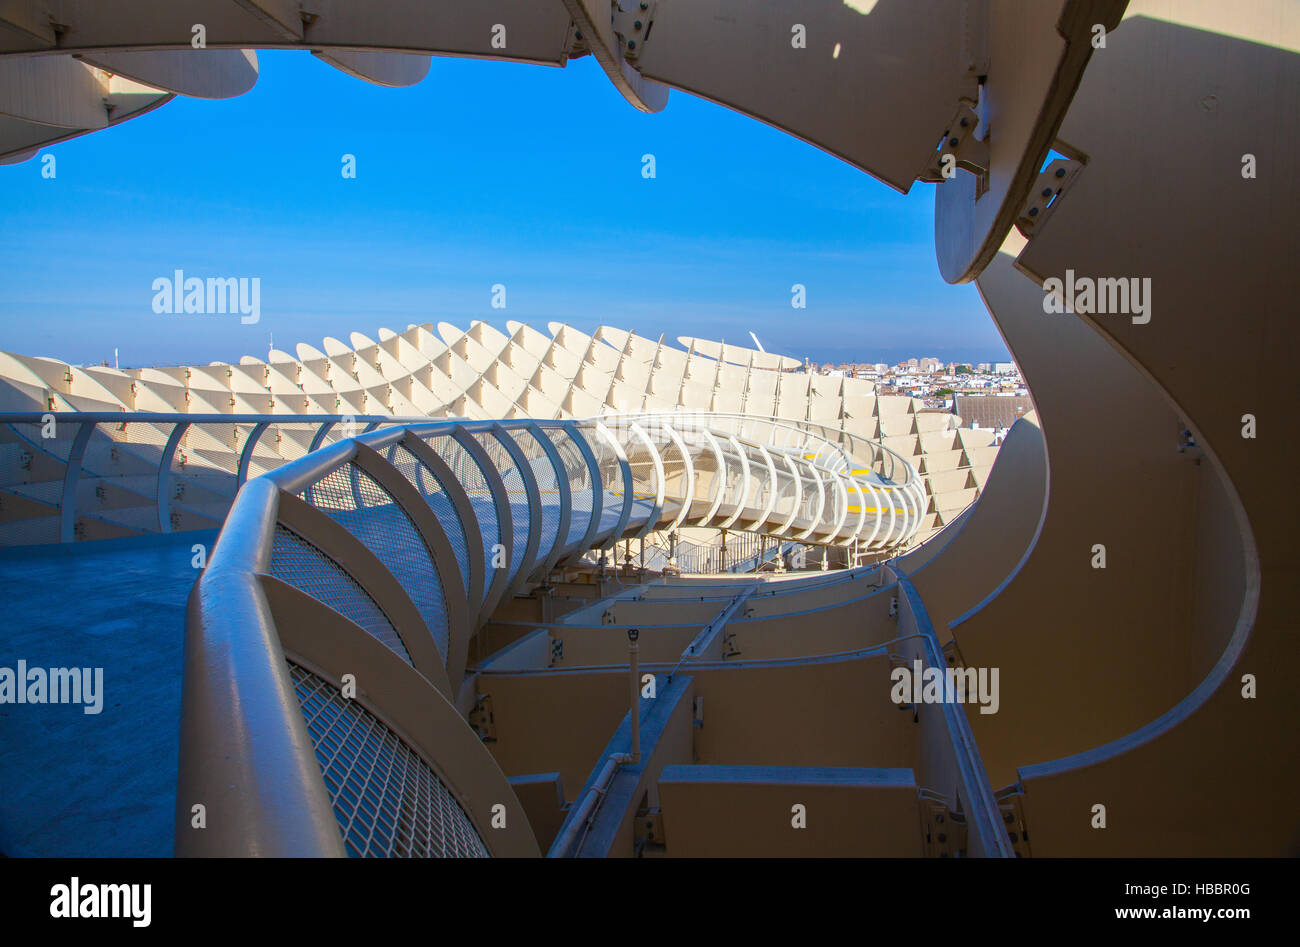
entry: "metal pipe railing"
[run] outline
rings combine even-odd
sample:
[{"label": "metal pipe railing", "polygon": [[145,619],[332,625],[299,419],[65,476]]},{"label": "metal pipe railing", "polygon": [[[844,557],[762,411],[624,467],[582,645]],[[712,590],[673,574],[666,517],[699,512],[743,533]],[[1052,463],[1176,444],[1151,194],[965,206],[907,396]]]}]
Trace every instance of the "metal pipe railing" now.
[{"label": "metal pipe railing", "polygon": [[[230,480],[228,501],[248,477],[258,444],[270,433],[278,443],[282,431],[316,428],[305,452],[317,450],[330,430],[340,423],[366,430],[385,424],[399,425],[413,419],[372,415],[204,414],[146,412],[0,412],[0,421],[31,449],[26,469],[33,467],[37,452],[63,466],[58,503],[50,516],[58,515],[58,532],[49,537],[51,542],[72,543],[81,538],[79,514],[93,516],[89,509],[78,510],[78,485],[86,479],[112,482],[115,476],[96,464],[90,470],[86,456],[97,433],[113,445],[115,451],[129,444],[131,458],[152,465],[155,488],[151,497],[140,493],[134,484],[140,473],[132,471],[131,487],[118,492],[119,498],[138,496],[142,502],[131,506],[105,507],[94,512],[107,529],[128,533],[173,532],[173,485],[182,494],[185,482],[210,474]],[[229,428],[231,436],[229,470],[209,460],[197,463],[182,451],[189,435],[206,433],[221,441]],[[9,520],[0,525],[0,545],[20,545],[32,542],[31,532],[23,527],[33,518]],[[0,484],[17,492],[40,492],[36,485],[50,481],[23,480]],[[61,433],[71,425],[74,432],[66,458],[49,448],[66,440]],[[165,436],[157,432],[138,440],[129,435],[171,425]],[[152,511],[123,523],[124,511],[137,510],[144,506]],[[27,436],[16,426],[28,424],[38,429],[37,436]],[[277,455],[265,451],[257,458],[262,465]],[[185,474],[172,472],[179,455]],[[239,430],[248,427],[248,436],[239,445]],[[110,450],[110,464],[120,459]],[[212,515],[198,514],[211,521]],[[212,488],[210,480],[202,486]]]},{"label": "metal pipe railing", "polygon": [[[512,515],[529,517],[528,549],[502,590],[505,597],[537,580],[569,538],[558,534],[539,545],[538,526],[544,504],[565,523],[573,500],[569,486],[542,495],[533,464],[550,464],[558,477],[565,476],[563,459],[553,450],[531,460],[513,441],[526,431],[564,430],[571,439],[606,437],[619,458],[620,480],[590,485],[595,512],[595,491],[609,492],[612,484],[622,483],[622,512],[614,525],[581,531],[599,546],[656,527],[658,518],[671,518],[659,499],[641,498],[633,505],[635,483],[625,451],[635,443],[654,450],[651,440],[631,432],[624,442],[603,425],[573,421],[480,421],[440,420],[396,423],[312,451],[248,482],[235,499],[209,567],[198,580],[188,618],[181,748],[183,797],[177,797],[178,854],[222,854],[261,850],[282,854],[337,854],[337,829],[323,816],[326,795],[293,694],[278,633],[258,577],[270,570],[281,516],[279,497],[300,497],[313,507],[313,485],[364,456],[380,481],[388,479],[375,464],[390,464],[380,452],[400,441],[470,433],[500,438],[504,449],[492,455],[483,474],[500,482],[507,474],[519,473],[528,489],[511,501]],[[404,587],[382,577],[350,572],[335,562],[390,618],[414,611]],[[229,830],[200,839],[180,832],[187,812],[180,803],[206,794],[218,801]],[[568,823],[569,845],[582,846],[576,834],[596,811],[602,791],[599,778]],[[633,727],[632,762],[637,754],[639,695],[636,641],[631,642],[629,694]],[[262,759],[247,734],[273,728],[279,761]],[[278,828],[271,813],[288,798],[299,815]],[[449,546],[432,566],[445,575],[460,575]],[[468,628],[480,626],[482,602],[469,602]],[[648,484],[663,497],[662,465],[648,464],[660,481]],[[834,515],[822,495],[817,502],[817,517]],[[411,494],[406,503],[424,501],[423,494]],[[621,762],[611,759],[609,777]],[[810,529],[808,519],[793,526]],[[719,519],[733,514],[718,510]]]}]

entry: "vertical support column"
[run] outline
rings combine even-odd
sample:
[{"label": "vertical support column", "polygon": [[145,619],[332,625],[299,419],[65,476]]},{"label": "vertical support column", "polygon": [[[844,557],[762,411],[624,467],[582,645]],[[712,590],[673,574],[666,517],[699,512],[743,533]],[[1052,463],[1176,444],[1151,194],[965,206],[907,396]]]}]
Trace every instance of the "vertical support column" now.
[{"label": "vertical support column", "polygon": [[170,493],[171,465],[178,445],[189,425],[189,421],[182,421],[174,424],[159,460],[157,484],[157,505],[159,533],[171,533],[170,514]]},{"label": "vertical support column", "polygon": [[630,696],[631,732],[632,738],[631,765],[638,765],[640,761],[640,715],[639,710],[640,698],[638,629],[630,628],[627,633],[629,641]]},{"label": "vertical support column", "polygon": [[[237,474],[237,486],[241,486],[247,481],[248,471],[254,449],[260,438],[270,424],[264,421],[255,425],[248,438],[240,455]],[[358,509],[363,506],[359,493],[359,487],[353,486]]]},{"label": "vertical support column", "polygon": [[71,447],[65,471],[60,510],[60,543],[75,543],[76,501],[76,492],[86,447],[96,425],[92,422],[82,422],[80,425]]}]

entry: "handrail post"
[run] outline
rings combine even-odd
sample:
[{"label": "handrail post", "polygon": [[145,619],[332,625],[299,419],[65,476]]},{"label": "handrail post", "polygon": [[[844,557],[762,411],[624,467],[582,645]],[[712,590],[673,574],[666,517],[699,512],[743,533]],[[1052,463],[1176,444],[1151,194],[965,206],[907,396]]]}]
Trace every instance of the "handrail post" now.
[{"label": "handrail post", "polygon": [[632,746],[631,755],[631,764],[636,765],[640,763],[640,746],[639,707],[640,693],[639,670],[639,629],[631,628],[626,632],[629,640],[630,696],[630,713]]},{"label": "handrail post", "polygon": [[76,493],[87,443],[97,425],[96,421],[82,421],[74,438],[66,465],[60,509],[60,543],[71,543],[75,541],[76,505]]}]

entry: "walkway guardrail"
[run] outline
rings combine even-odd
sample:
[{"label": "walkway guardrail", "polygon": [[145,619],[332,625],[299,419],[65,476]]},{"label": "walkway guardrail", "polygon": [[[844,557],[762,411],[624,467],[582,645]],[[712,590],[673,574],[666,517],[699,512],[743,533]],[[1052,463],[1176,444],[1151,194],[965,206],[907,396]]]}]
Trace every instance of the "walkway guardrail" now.
[{"label": "walkway guardrail", "polygon": [[249,479],[336,441],[382,426],[417,420],[373,415],[269,415],[130,412],[0,412],[0,546],[48,544],[219,527],[240,486]]},{"label": "walkway guardrail", "polygon": [[[816,455],[789,461],[787,478],[768,477],[766,499],[742,470],[751,453],[772,459],[774,448],[701,426],[650,431],[633,418],[574,421],[434,421],[395,423],[312,451],[244,484],[232,505],[215,549],[191,596],[187,622],[176,842],[178,855],[422,853],[416,838],[388,836],[374,844],[376,812],[359,813],[355,800],[369,790],[381,797],[372,809],[417,807],[432,794],[446,801],[429,814],[445,843],[435,854],[527,854],[534,845],[521,810],[504,821],[525,827],[523,835],[492,830],[491,806],[519,807],[488,753],[458,712],[470,638],[502,601],[576,555],[680,522],[683,512],[705,524],[748,522],[803,535],[837,536],[846,527],[845,485],[858,475],[827,470]],[[413,778],[397,789],[347,785],[335,772],[375,771],[376,744],[400,757]],[[339,746],[338,728],[375,733],[377,742]],[[192,806],[207,805],[207,830],[191,829]],[[819,484],[817,502],[806,501],[805,476]],[[295,812],[283,823],[270,818],[267,807]],[[677,459],[657,450],[659,437],[676,446]],[[907,489],[882,482],[874,488],[884,494]],[[720,435],[732,451],[712,453]],[[837,487],[840,505],[825,502]],[[321,815],[332,808],[335,826]],[[890,518],[895,527],[915,520]]]},{"label": "walkway guardrail", "polygon": [[[219,528],[240,486],[246,481],[352,435],[395,425],[431,423],[427,420],[366,415],[235,415],[135,412],[28,412],[0,414],[0,546],[32,545]],[[906,544],[918,530],[926,502],[924,489],[909,463],[882,446],[815,423],[729,414],[683,414],[612,415],[591,421],[618,442],[633,470],[636,492],[663,508],[665,502],[675,509],[670,526],[715,524],[739,532],[760,530],[801,540],[847,544],[856,540],[867,550],[892,549]]]}]

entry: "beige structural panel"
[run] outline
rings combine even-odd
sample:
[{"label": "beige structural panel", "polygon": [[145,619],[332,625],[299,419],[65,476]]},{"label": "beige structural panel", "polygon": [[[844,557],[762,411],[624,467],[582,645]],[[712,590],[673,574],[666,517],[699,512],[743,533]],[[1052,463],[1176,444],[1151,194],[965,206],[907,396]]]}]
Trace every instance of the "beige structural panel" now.
[{"label": "beige structural panel", "polygon": [[168,102],[173,94],[68,58],[44,58],[28,60],[0,56],[0,163],[13,163],[27,160],[35,156],[40,147],[113,125],[145,113]]},{"label": "beige structural panel", "polygon": [[939,150],[941,167],[946,155],[954,157],[948,173],[940,173],[935,199],[935,248],[941,274],[949,282],[965,282],[974,278],[991,260],[1037,184],[1039,167],[1089,60],[1098,31],[1113,30],[1128,0],[990,0],[986,9],[982,53],[986,77],[973,108],[957,116]]},{"label": "beige structural panel", "polygon": [[921,175],[961,98],[976,96],[980,54],[971,41],[980,34],[984,4],[978,0],[880,0],[876,3],[832,3],[808,0],[771,4],[738,4],[720,0],[659,0],[654,11],[653,28],[636,63],[643,75],[757,117],[862,168],[903,193]]},{"label": "beige structural panel", "polygon": [[921,593],[937,634],[946,642],[950,637],[949,624],[994,594],[1016,570],[1033,544],[1046,511],[1047,485],[1046,445],[1035,414],[1031,412],[1015,424],[1004,442],[979,503],[975,504],[963,520],[932,540],[930,545],[900,557],[899,563]]},{"label": "beige structural panel", "polygon": [[[1081,739],[1071,750],[1039,739],[1004,760],[1021,766],[1027,818],[1035,821],[1035,851],[1100,854],[1263,854],[1287,852],[1294,843],[1290,801],[1300,762],[1291,748],[1300,692],[1283,673],[1295,650],[1296,507],[1286,406],[1291,402],[1290,362],[1300,276],[1286,251],[1295,223],[1278,198],[1294,192],[1300,131],[1292,120],[1300,93],[1300,8],[1290,3],[1236,4],[1133,2],[1102,57],[1095,58],[1059,133],[1087,161],[1015,262],[1028,277],[990,275],[986,296],[996,317],[1052,324],[1053,335],[1075,325],[1095,335],[1098,351],[1086,368],[1091,378],[1127,379],[1132,395],[1113,417],[1152,426],[1151,446],[1138,437],[1111,438],[1116,474],[1161,518],[1140,531],[1124,523],[1108,529],[1108,569],[1092,579],[1105,584],[1105,628],[1123,627],[1139,648],[1165,637],[1169,645],[1141,671],[1124,659],[1132,643],[1099,668],[1092,627],[1086,643],[1067,634],[1060,653],[1080,656],[1080,667],[1146,717],[1107,728],[1111,743]],[[1147,314],[1046,315],[1041,284],[1046,278],[1149,278]],[[1060,360],[1053,358],[1052,379],[1040,386],[1030,352],[1020,361],[1040,403],[1052,467],[1052,504],[1058,504],[1058,450],[1065,450],[1042,399],[1060,387]],[[1070,554],[1092,542],[1105,542],[1094,521],[1074,527]],[[1177,588],[1167,607],[1143,622],[1144,602],[1162,587]],[[1113,830],[1091,830],[1088,813],[1073,813],[1106,802]],[[1227,389],[1205,382],[1210,373],[1235,380]],[[1009,336],[1019,359],[1025,331]],[[1148,528],[1164,534],[1164,542],[1148,540]],[[1249,809],[1236,805],[1249,786]]]}]

